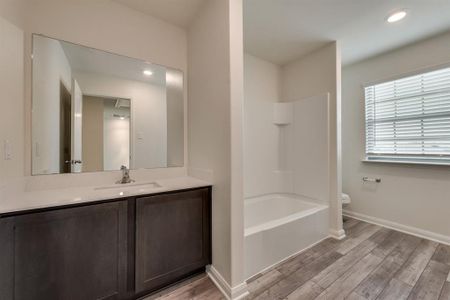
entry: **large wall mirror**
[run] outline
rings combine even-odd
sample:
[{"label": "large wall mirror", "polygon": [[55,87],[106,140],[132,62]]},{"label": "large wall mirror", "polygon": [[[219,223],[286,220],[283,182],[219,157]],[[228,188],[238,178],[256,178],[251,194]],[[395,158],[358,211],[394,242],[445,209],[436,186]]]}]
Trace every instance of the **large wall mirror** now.
[{"label": "large wall mirror", "polygon": [[34,34],[33,40],[32,103],[32,175],[63,173],[90,172],[117,170],[123,165],[131,169],[176,167],[184,165],[184,122],[183,75],[181,71],[110,53]]}]

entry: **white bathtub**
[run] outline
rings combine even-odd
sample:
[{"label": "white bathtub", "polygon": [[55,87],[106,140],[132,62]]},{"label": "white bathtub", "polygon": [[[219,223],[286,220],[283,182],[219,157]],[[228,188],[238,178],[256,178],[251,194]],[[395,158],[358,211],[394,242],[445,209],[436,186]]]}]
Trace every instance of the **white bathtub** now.
[{"label": "white bathtub", "polygon": [[288,194],[271,194],[258,197],[246,199],[244,207],[245,225],[245,273],[247,279],[274,265],[327,237],[329,228],[328,206],[318,204],[305,197]]}]

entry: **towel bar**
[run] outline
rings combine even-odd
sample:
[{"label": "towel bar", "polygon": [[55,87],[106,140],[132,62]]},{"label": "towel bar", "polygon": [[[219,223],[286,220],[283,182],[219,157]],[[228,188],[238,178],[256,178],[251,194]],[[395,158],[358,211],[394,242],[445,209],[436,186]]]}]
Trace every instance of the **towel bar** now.
[{"label": "towel bar", "polygon": [[374,182],[379,183],[381,182],[381,178],[374,178],[364,177],[361,179],[365,182]]}]

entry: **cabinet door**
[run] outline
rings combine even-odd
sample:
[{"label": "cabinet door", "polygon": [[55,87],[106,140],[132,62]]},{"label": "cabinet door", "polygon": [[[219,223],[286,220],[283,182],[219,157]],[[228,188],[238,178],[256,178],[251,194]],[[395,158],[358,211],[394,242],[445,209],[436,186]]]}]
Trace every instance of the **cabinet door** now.
[{"label": "cabinet door", "polygon": [[191,273],[202,268],[210,262],[210,203],[209,188],[190,191],[140,198],[136,199],[136,293],[152,291],[174,282]]},{"label": "cabinet door", "polygon": [[127,256],[127,201],[65,209],[19,216],[10,218],[8,223],[0,223],[7,232],[2,233],[7,242],[7,247],[0,246],[0,253],[6,253],[13,265],[5,265],[13,272],[7,277],[15,280],[0,283],[0,291],[8,297],[0,299],[29,300],[68,300],[121,299],[126,292]]},{"label": "cabinet door", "polygon": [[13,234],[13,219],[0,219],[0,299],[6,299],[4,300],[14,299],[13,293],[14,279],[14,264],[13,257],[14,259]]}]

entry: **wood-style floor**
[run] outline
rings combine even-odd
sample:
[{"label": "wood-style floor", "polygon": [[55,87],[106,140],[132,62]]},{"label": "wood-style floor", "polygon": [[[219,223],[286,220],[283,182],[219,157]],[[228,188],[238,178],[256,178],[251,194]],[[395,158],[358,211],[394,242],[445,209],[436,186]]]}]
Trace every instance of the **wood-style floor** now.
[{"label": "wood-style floor", "polygon": [[[347,219],[344,225],[347,237],[341,241],[327,239],[272,269],[256,276],[247,282],[250,293],[248,299],[333,299],[387,299],[398,300],[403,299],[450,300],[450,246],[444,245],[353,219]],[[146,299],[163,299],[167,300],[178,299],[225,299],[210,280],[203,275],[170,290]]]}]

